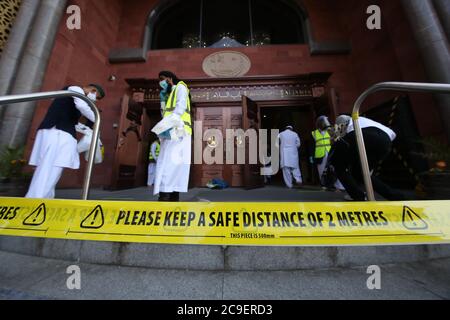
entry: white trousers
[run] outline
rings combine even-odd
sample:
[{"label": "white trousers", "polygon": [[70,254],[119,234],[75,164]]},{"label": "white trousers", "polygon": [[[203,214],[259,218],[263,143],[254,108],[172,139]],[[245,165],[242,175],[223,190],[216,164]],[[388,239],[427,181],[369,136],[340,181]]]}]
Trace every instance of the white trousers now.
[{"label": "white trousers", "polygon": [[41,164],[37,167],[33,176],[31,184],[27,194],[25,198],[42,199],[55,199],[55,189],[58,182],[63,172],[64,168],[49,165],[46,163],[50,157],[45,157]]},{"label": "white trousers", "polygon": [[156,163],[154,162],[150,162],[148,166],[148,178],[147,185],[149,186],[153,186],[155,181],[156,173]]},{"label": "white trousers", "polygon": [[284,167],[282,170],[285,183],[288,188],[292,188],[293,186],[293,177],[297,183],[302,183],[302,177],[300,169],[299,168]]},{"label": "white trousers", "polygon": [[[324,157],[322,163],[317,165],[319,175],[320,180],[325,170],[328,163],[328,158],[329,154],[327,152]],[[336,180],[334,187],[339,190],[345,190],[344,186],[342,184],[339,180]]]}]

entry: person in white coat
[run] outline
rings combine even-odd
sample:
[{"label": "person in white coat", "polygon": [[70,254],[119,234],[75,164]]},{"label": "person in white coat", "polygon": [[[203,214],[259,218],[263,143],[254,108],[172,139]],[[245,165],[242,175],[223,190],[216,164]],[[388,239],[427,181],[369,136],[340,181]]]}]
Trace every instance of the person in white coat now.
[{"label": "person in white coat", "polygon": [[[76,127],[82,115],[93,123],[95,119],[94,113],[86,102],[79,98],[68,97],[55,99],[51,105],[44,119],[39,127],[31,155],[29,164],[36,167],[26,198],[54,199],[55,195],[55,188],[63,172],[64,168],[75,169],[79,169],[80,165],[80,157],[77,150]],[[74,86],[65,87],[64,90],[73,91],[85,95],[93,101],[102,99],[105,95],[103,88],[96,84],[91,84],[84,87]]]},{"label": "person in white coat", "polygon": [[[310,159],[311,164],[316,164],[319,176],[319,180],[321,181],[323,175],[329,164],[328,162],[329,154],[332,148],[331,139],[330,133],[327,131],[331,128],[331,124],[326,116],[320,116],[316,122],[316,130],[312,132],[313,142],[314,146],[312,152],[314,156]],[[341,191],[345,191],[344,187],[338,179],[334,184],[334,189]],[[330,186],[321,186],[325,189]]]},{"label": "person in white coat", "polygon": [[288,188],[293,188],[293,178],[295,181],[296,185],[301,186],[303,181],[301,172],[299,164],[299,149],[301,145],[301,140],[297,133],[294,132],[292,126],[287,126],[285,131],[279,134],[280,156],[280,165],[282,169],[284,180]]},{"label": "person in white coat", "polygon": [[147,184],[149,187],[154,185],[155,180],[156,168],[156,164],[159,157],[160,151],[160,145],[159,140],[155,140],[151,145],[149,155],[148,175],[148,179]]},{"label": "person in white coat", "polygon": [[159,196],[159,201],[168,202],[178,202],[180,198],[180,193],[184,193],[188,192],[189,177],[190,173],[191,157],[192,126],[191,115],[191,107],[189,90],[186,84],[182,81],[173,73],[169,71],[162,71],[159,75],[161,87],[165,87],[165,81],[169,86],[167,90],[170,94],[163,113],[163,121],[182,124],[172,128],[167,128],[172,132],[176,131],[176,134],[170,135],[160,135],[161,147],[160,154],[157,162],[155,183],[154,188],[154,194]]}]

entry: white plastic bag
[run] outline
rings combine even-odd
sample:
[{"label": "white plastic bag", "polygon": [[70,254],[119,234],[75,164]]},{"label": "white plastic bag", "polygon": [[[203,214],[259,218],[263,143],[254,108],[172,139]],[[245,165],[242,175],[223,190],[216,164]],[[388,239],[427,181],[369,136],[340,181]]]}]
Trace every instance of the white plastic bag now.
[{"label": "white plastic bag", "polygon": [[92,135],[84,135],[78,143],[77,146],[77,150],[79,154],[89,151],[92,137]]},{"label": "white plastic bag", "polygon": [[[95,164],[100,164],[103,162],[104,158],[104,147],[100,139],[99,138],[98,142],[95,155],[95,161],[94,159]],[[89,149],[86,153],[85,151],[85,160],[88,161],[89,155]]]},{"label": "white plastic bag", "polygon": [[83,153],[89,150],[92,138],[92,130],[88,127],[80,123],[78,123],[75,127],[76,131],[79,133],[83,134],[83,135],[82,139],[78,142],[77,149],[78,153]]},{"label": "white plastic bag", "polygon": [[184,128],[184,123],[181,119],[181,117],[175,114],[171,114],[170,116],[164,118],[151,130],[162,139],[166,139],[170,137],[171,140],[178,140],[182,138],[186,134]]},{"label": "white plastic bag", "polygon": [[[92,140],[93,130],[83,124],[79,123],[76,127],[76,131],[84,135],[77,145],[77,149],[78,153],[85,153],[85,160],[88,161],[89,157],[89,152]],[[95,156],[95,164],[99,164],[103,162],[104,158],[104,148],[103,144],[99,138],[98,141]]]}]

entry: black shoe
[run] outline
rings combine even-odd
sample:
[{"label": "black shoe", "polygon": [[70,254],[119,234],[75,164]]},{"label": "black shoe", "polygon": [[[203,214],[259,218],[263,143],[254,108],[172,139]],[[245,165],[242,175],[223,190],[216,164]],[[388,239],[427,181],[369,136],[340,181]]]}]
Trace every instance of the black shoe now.
[{"label": "black shoe", "polygon": [[170,202],[171,200],[171,193],[160,192],[159,194],[159,198],[158,201],[161,202]]},{"label": "black shoe", "polygon": [[179,202],[180,200],[180,196],[179,192],[172,192],[170,195],[170,202]]},{"label": "black shoe", "polygon": [[298,181],[294,182],[294,186],[299,189],[302,189],[304,186],[303,182],[296,182]]}]

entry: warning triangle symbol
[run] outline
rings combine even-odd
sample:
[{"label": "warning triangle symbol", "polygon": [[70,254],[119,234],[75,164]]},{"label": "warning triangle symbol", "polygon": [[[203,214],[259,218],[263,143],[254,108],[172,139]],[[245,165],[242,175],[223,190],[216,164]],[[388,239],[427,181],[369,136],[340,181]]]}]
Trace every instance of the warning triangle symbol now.
[{"label": "warning triangle symbol", "polygon": [[410,208],[406,206],[404,206],[403,213],[403,223],[404,227],[410,230],[424,230],[428,228],[428,224],[420,217],[420,215],[415,212]]},{"label": "warning triangle symbol", "polygon": [[46,218],[46,207],[44,203],[41,204],[41,205],[34,210],[32,212],[23,222],[24,225],[31,226],[39,226],[43,224],[45,222]]},{"label": "warning triangle symbol", "polygon": [[87,216],[81,223],[81,228],[92,229],[97,229],[101,228],[104,224],[104,214],[101,205],[98,205],[95,209],[90,212]]}]

